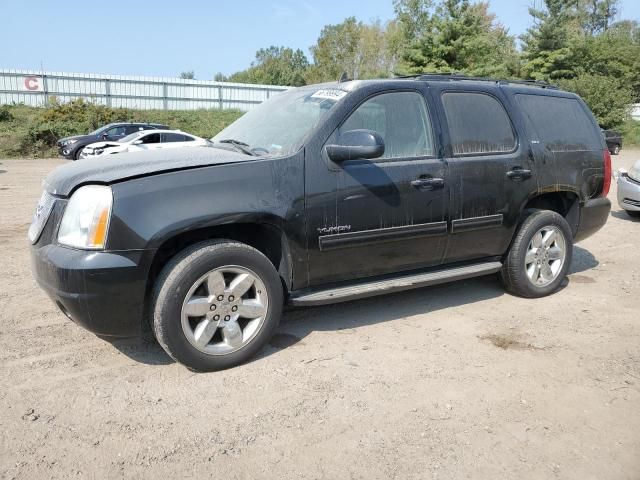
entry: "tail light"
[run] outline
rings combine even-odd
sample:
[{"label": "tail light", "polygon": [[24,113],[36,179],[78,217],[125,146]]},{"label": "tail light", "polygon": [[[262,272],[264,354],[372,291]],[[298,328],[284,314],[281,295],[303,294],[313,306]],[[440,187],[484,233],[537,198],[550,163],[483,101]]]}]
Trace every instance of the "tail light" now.
[{"label": "tail light", "polygon": [[610,189],[611,184],[612,168],[611,156],[609,150],[605,149],[603,152],[604,168],[604,173],[603,186],[601,196],[606,198]]}]

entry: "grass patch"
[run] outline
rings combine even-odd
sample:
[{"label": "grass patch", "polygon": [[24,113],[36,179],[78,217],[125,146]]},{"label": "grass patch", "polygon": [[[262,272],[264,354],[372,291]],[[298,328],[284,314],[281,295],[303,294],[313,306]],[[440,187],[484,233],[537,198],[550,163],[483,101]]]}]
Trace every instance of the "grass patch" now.
[{"label": "grass patch", "polygon": [[31,107],[23,105],[8,105],[0,106],[0,158],[27,157],[35,158],[57,156],[55,145],[58,138],[71,135],[85,134],[105,124],[116,121],[164,123],[174,129],[178,129],[205,138],[210,138],[241,116],[243,112],[236,110],[204,110],[178,111],[118,109],[77,100],[66,104],[53,103],[47,107]]}]

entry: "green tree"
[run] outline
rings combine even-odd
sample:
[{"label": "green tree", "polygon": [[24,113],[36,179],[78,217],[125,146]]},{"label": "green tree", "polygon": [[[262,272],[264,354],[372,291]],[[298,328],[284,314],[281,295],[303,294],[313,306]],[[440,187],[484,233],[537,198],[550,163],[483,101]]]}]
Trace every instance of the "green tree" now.
[{"label": "green tree", "polygon": [[404,73],[417,73],[433,71],[444,72],[461,72],[474,75],[511,77],[518,74],[518,58],[515,46],[515,40],[488,9],[488,3],[482,2],[473,4],[468,0],[445,0],[436,4],[427,0],[397,0],[395,3],[396,15],[405,44],[401,57],[400,70]]},{"label": "green tree", "polygon": [[179,78],[184,79],[195,79],[195,76],[194,71],[183,71],[185,72],[181,72]]},{"label": "green tree", "polygon": [[324,26],[316,43],[311,47],[314,63],[307,76],[309,83],[325,81],[336,81],[344,72],[350,79],[360,79],[384,77],[390,76],[394,69],[397,61],[397,53],[391,40],[390,31],[394,29],[394,24],[383,25],[379,20],[367,25],[353,17],[349,17],[340,24]]},{"label": "green tree", "polygon": [[523,41],[523,74],[528,78],[547,81],[562,78],[569,78],[573,76],[573,66],[568,59],[571,55],[569,44],[572,34],[577,34],[580,29],[580,18],[577,0],[545,0],[545,8],[540,9],[530,8],[529,12],[534,21],[534,25],[521,37]]},{"label": "green tree", "polygon": [[581,0],[579,7],[582,14],[583,22],[583,28],[588,34],[593,35],[608,30],[619,9],[619,0]]},{"label": "green tree", "polygon": [[226,79],[232,82],[275,85],[300,86],[305,84],[305,75],[309,65],[308,59],[300,49],[294,50],[290,48],[272,46],[265,49],[260,49],[256,54],[256,59],[247,70],[241,71],[233,74]]},{"label": "green tree", "polygon": [[633,99],[633,92],[631,87],[619,78],[605,75],[582,74],[571,79],[561,79],[558,83],[561,88],[578,94],[585,100],[596,117],[599,124],[606,128],[618,127],[629,118],[630,105]]}]

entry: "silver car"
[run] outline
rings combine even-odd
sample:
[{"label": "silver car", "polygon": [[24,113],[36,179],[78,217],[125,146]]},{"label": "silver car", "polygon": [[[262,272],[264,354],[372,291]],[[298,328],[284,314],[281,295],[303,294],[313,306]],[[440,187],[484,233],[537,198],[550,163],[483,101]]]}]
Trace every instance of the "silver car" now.
[{"label": "silver car", "polygon": [[622,168],[618,170],[617,181],[617,192],[618,202],[621,208],[625,210],[627,214],[633,217],[640,217],[640,160],[638,160],[629,171]]}]

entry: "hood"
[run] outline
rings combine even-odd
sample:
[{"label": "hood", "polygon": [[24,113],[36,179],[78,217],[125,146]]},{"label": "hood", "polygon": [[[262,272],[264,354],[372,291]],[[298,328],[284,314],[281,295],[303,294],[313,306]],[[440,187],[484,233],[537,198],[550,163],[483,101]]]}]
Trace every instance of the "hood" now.
[{"label": "hood", "polygon": [[60,166],[47,175],[44,181],[46,190],[55,195],[67,196],[78,186],[91,183],[104,184],[109,184],[135,177],[151,175],[169,171],[241,162],[252,161],[258,159],[243,154],[217,148],[207,147],[191,147],[179,149],[165,149],[137,152],[129,152],[111,156],[99,157],[90,161],[79,161]]},{"label": "hood", "polygon": [[92,143],[88,145],[84,148],[102,148],[121,147],[125,147],[129,146],[118,142],[95,142],[97,143]]},{"label": "hood", "polygon": [[62,138],[57,141],[58,144],[62,144],[62,142],[74,139],[80,141],[91,141],[97,139],[97,136],[93,135],[74,135],[76,136],[71,136]]}]

